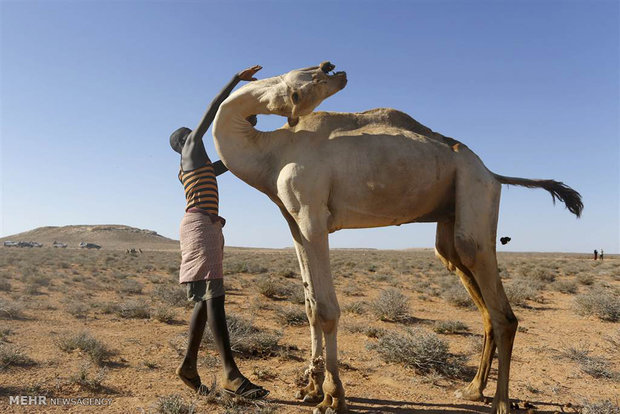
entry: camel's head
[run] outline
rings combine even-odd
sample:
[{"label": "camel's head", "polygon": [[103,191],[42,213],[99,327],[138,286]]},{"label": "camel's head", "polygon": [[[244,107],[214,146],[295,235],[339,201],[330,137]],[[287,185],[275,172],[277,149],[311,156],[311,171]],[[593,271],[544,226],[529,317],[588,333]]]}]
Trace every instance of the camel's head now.
[{"label": "camel's head", "polygon": [[343,89],[347,83],[346,72],[332,72],[335,66],[329,62],[324,62],[317,66],[294,70],[282,76],[283,81],[286,84],[287,96],[284,103],[285,108],[280,108],[282,113],[286,114],[290,126],[296,125],[299,117],[310,113],[324,100],[330,96]]}]

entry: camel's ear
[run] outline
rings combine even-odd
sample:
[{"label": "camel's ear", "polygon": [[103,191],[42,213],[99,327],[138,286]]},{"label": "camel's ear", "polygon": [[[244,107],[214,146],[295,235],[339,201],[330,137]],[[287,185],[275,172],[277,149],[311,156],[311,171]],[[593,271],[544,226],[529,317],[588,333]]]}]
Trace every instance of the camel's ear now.
[{"label": "camel's ear", "polygon": [[299,119],[298,117],[292,118],[293,117],[288,117],[288,125],[291,127],[293,127],[297,125],[299,121]]}]

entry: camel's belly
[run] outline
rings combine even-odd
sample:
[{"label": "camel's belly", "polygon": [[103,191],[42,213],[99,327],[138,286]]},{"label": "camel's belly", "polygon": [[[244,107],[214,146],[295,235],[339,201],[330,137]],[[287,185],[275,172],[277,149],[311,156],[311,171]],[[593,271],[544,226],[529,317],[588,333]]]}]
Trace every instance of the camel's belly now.
[{"label": "camel's belly", "polygon": [[328,204],[331,214],[330,231],[345,228],[375,227],[400,224],[415,221],[436,221],[435,216],[449,214],[454,203],[454,186],[457,164],[454,158],[459,155],[449,149],[431,142],[412,142],[408,145],[402,145],[402,142],[384,140],[378,145],[366,145],[365,148],[347,152],[333,151],[340,160],[332,160],[332,186]]},{"label": "camel's belly", "polygon": [[432,188],[426,185],[421,187],[416,186],[416,178],[411,178],[411,185],[408,189],[394,188],[399,186],[384,185],[383,183],[369,181],[366,188],[360,187],[356,189],[335,190],[332,195],[332,201],[328,205],[331,214],[330,231],[346,228],[360,228],[396,225],[418,221],[419,222],[436,221],[439,217],[449,214],[453,214],[454,198],[454,179],[449,179],[433,182]]}]

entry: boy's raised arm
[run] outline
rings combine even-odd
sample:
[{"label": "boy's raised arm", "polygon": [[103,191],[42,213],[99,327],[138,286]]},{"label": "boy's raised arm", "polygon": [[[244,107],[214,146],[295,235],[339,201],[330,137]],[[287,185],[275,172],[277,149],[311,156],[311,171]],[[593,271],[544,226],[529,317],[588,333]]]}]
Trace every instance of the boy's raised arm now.
[{"label": "boy's raised arm", "polygon": [[221,104],[230,94],[234,88],[241,80],[250,81],[256,80],[254,74],[263,68],[259,65],[255,65],[236,74],[214,99],[210,104],[195,130],[193,132],[194,139],[198,138],[201,139],[204,135],[213,121],[218,109]]}]

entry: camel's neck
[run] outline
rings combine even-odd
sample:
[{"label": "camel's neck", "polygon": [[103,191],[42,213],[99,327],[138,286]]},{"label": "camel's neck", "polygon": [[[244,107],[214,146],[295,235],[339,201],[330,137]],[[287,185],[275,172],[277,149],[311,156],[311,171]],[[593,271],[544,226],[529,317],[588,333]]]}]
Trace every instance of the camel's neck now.
[{"label": "camel's neck", "polygon": [[277,146],[276,137],[281,134],[277,131],[271,132],[257,131],[246,119],[249,115],[278,113],[268,106],[269,99],[266,94],[278,93],[277,77],[249,83],[232,94],[221,105],[213,125],[213,133],[216,149],[227,168],[245,182],[268,194],[275,190],[275,174],[277,169],[274,163],[276,158],[272,155]]}]

